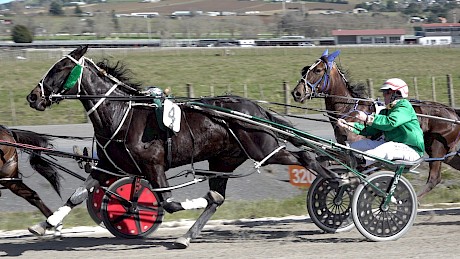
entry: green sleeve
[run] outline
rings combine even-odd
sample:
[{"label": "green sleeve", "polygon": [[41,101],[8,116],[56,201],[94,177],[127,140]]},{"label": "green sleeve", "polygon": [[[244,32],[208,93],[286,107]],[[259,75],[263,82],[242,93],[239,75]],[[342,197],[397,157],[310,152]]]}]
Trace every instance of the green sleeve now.
[{"label": "green sleeve", "polygon": [[365,125],[361,123],[355,122],[354,125],[353,133],[365,136],[373,136],[381,133],[381,131],[375,128],[368,126]]},{"label": "green sleeve", "polygon": [[396,107],[395,107],[389,111],[388,115],[379,114],[374,116],[374,120],[371,127],[382,131],[390,131],[411,120],[412,120],[413,109],[409,102],[405,100],[401,100]]}]

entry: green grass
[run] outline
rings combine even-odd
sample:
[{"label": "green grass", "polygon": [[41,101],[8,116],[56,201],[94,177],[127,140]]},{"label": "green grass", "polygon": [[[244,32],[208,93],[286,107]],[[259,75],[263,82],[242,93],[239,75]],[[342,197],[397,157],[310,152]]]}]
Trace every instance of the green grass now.
[{"label": "green grass", "polygon": [[[226,56],[225,49],[198,48],[166,49],[155,49],[119,50],[103,50],[90,49],[87,56],[96,60],[104,57],[114,61],[122,60],[132,71],[134,79],[148,85],[155,85],[165,88],[170,86],[175,96],[185,96],[187,83],[194,85],[196,96],[209,95],[212,85],[215,95],[230,92],[243,95],[243,85],[247,86],[249,98],[283,102],[282,83],[286,81],[292,89],[300,75],[300,71],[303,66],[310,65],[321,55],[325,48],[245,48],[230,49]],[[455,89],[459,89],[460,75],[458,60],[454,57],[460,56],[460,48],[446,47],[383,47],[373,48],[343,47],[337,62],[348,71],[353,82],[363,82],[371,78],[376,90],[385,79],[392,77],[400,77],[408,82],[411,87],[411,97],[414,97],[413,78],[417,77],[420,99],[431,100],[431,77],[436,76],[437,100],[444,103],[448,102],[445,80],[447,74],[452,74]],[[86,122],[86,116],[80,101],[64,101],[44,112],[39,112],[29,108],[25,98],[46,72],[63,54],[67,54],[68,50],[55,53],[38,51],[30,52],[1,52],[0,87],[0,123],[8,126],[21,125],[79,123]],[[282,201],[233,202],[228,200],[219,210],[213,219],[252,218],[271,216],[306,215],[305,196],[301,196]],[[460,195],[459,183],[454,182],[459,172],[449,169],[443,169],[444,182],[438,186],[421,202],[425,204],[437,202],[458,202]],[[0,229],[22,229],[43,219],[40,213],[2,213],[0,219]],[[65,221],[66,226],[89,225],[93,224],[84,208],[78,208]],[[189,212],[166,215],[165,220],[174,220],[184,218],[195,219],[201,211]],[[410,176],[411,181],[417,189],[423,185],[427,178],[423,176]],[[26,56],[28,60],[18,60],[13,57],[19,55]],[[323,100],[314,100],[313,105],[321,106]],[[337,46],[331,46],[330,51],[337,50]],[[456,97],[456,103],[460,105],[460,98]]]},{"label": "green grass", "polygon": [[[291,215],[306,215],[305,199],[306,195],[300,195],[293,198],[282,200],[248,201],[226,201],[218,210],[212,219],[233,219],[250,218],[273,217],[279,217]],[[27,229],[27,227],[44,220],[44,216],[38,212],[16,212],[14,213],[0,213],[0,230],[6,230]],[[79,206],[73,210],[65,219],[64,223],[65,227],[84,226],[97,226],[87,212],[85,206]],[[193,210],[191,211],[183,211],[172,214],[166,214],[163,221],[173,221],[185,219],[196,219],[203,210]],[[22,220],[17,220],[19,218]]]},{"label": "green grass", "polygon": [[[243,88],[247,86],[249,98],[283,102],[282,83],[287,82],[290,90],[294,87],[300,76],[300,71],[303,66],[310,65],[321,55],[325,48],[233,48],[227,50],[223,48],[184,48],[178,49],[153,48],[149,49],[115,50],[90,49],[87,56],[96,60],[107,58],[114,62],[121,60],[132,70],[134,80],[142,82],[145,86],[156,85],[165,88],[169,87],[176,96],[186,96],[186,84],[193,84],[195,96],[210,95],[213,90],[215,95],[230,93],[243,95]],[[460,85],[460,74],[456,58],[460,53],[460,48],[446,47],[365,47],[342,47],[340,56],[337,60],[344,70],[348,70],[351,82],[365,82],[370,78],[374,85],[375,93],[383,81],[391,77],[400,77],[410,84],[411,98],[416,97],[413,85],[414,78],[417,78],[419,99],[431,101],[431,78],[436,77],[436,89],[437,101],[448,104],[446,81],[446,75],[451,73],[455,89]],[[65,101],[45,112],[40,112],[30,109],[25,99],[26,96],[46,72],[67,50],[51,54],[41,51],[13,53],[0,52],[4,56],[0,60],[0,64],[3,68],[0,72],[0,109],[2,113],[0,124],[13,125],[77,123],[87,122],[81,103],[77,101]],[[316,100],[308,105],[321,107],[322,100]],[[18,55],[26,56],[28,60],[17,60],[13,58]],[[329,51],[333,51],[339,47],[331,46]],[[457,93],[456,103],[460,104],[460,99]]]}]

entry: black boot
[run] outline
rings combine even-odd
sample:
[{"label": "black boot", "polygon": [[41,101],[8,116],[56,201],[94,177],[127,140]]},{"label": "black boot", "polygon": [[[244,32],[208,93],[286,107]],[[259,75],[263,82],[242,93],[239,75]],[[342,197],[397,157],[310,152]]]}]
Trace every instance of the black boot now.
[{"label": "black boot", "polygon": [[180,203],[175,201],[172,201],[168,199],[168,200],[162,202],[161,205],[165,211],[171,214],[178,211],[184,210],[184,209]]}]

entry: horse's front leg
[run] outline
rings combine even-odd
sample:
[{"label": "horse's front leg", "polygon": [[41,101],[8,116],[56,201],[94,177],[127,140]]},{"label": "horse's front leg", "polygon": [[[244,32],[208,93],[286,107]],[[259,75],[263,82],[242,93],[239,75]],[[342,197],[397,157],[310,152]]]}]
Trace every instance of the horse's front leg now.
[{"label": "horse's front leg", "polygon": [[[170,213],[174,213],[178,211],[187,210],[201,209],[206,208],[208,204],[212,203],[212,198],[208,194],[203,197],[197,198],[192,199],[181,202],[175,201],[172,197],[171,191],[164,191],[160,193],[162,202],[161,201],[161,205],[166,212]],[[164,188],[169,186],[164,172],[164,168],[161,166],[155,166],[156,170],[156,176],[153,181],[158,184],[158,187]]]},{"label": "horse's front leg", "polygon": [[61,237],[62,223],[63,219],[70,213],[73,208],[85,201],[88,196],[90,189],[97,188],[99,185],[99,181],[93,178],[91,173],[82,186],[78,187],[66,202],[66,203],[53,213],[44,221],[32,226],[28,228],[29,232],[37,236],[42,236],[45,234],[46,230],[54,228],[55,230],[54,237]]}]

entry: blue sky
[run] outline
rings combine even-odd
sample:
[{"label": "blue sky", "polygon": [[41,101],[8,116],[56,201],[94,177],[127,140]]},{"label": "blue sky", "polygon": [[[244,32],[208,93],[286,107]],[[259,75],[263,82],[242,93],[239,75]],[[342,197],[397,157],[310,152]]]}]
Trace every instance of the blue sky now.
[{"label": "blue sky", "polygon": [[12,0],[0,0],[0,4],[8,3],[9,2],[14,1]]}]

